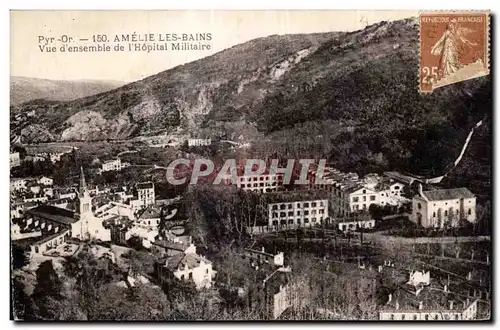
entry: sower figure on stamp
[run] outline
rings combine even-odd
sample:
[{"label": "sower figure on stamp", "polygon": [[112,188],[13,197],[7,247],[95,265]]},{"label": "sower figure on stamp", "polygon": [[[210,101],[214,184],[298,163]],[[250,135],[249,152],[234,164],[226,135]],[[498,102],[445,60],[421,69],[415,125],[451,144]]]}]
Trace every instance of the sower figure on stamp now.
[{"label": "sower figure on stamp", "polygon": [[474,46],[478,44],[472,42],[465,38],[466,34],[473,31],[471,29],[460,27],[457,23],[453,22],[447,25],[447,28],[443,35],[436,43],[431,50],[432,55],[440,56],[440,64],[439,71],[442,72],[442,76],[445,77],[454,73],[460,69],[460,52],[463,46]]}]

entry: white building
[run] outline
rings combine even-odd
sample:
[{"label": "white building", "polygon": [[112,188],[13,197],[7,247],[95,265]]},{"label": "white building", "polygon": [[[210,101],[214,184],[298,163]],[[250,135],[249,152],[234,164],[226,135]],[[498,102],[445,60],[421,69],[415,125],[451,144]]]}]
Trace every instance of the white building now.
[{"label": "white building", "polygon": [[145,228],[147,228],[157,230],[160,223],[161,211],[161,210],[152,205],[150,205],[139,215],[138,220],[138,226]]},{"label": "white building", "polygon": [[412,213],[410,220],[422,227],[429,228],[442,228],[446,225],[453,227],[457,226],[460,220],[465,220],[472,222],[476,222],[476,197],[466,188],[445,189],[422,191],[421,185],[419,195],[413,197],[412,204]]},{"label": "white building", "polygon": [[16,167],[21,165],[20,155],[19,152],[11,152],[10,155],[10,168]]},{"label": "white building", "polygon": [[48,177],[42,176],[37,180],[38,184],[44,185],[47,186],[52,186],[53,184],[53,179]]},{"label": "white building", "polygon": [[279,187],[283,185],[283,176],[280,174],[264,174],[260,175],[246,175],[238,176],[237,181],[237,187],[244,190],[249,191],[256,191],[262,193],[277,191]]},{"label": "white building", "polygon": [[12,191],[16,191],[26,189],[26,185],[28,181],[27,179],[23,178],[12,178],[10,181],[11,192]]},{"label": "white building", "polygon": [[365,229],[371,229],[375,228],[376,221],[373,219],[364,220],[356,219],[341,218],[341,220],[337,223],[338,229],[344,232],[350,231],[354,231],[362,228]]},{"label": "white building", "polygon": [[163,266],[159,268],[159,272],[160,280],[168,272],[172,273],[177,278],[183,281],[193,281],[197,288],[198,289],[207,288],[211,287],[216,272],[213,270],[211,262],[202,256],[195,253],[185,253],[181,252],[166,259],[166,260]]},{"label": "white building", "polygon": [[135,226],[131,228],[125,233],[125,240],[127,241],[134,236],[140,238],[142,241],[142,246],[146,248],[150,248],[158,235],[159,234],[157,230],[144,228],[142,227]]},{"label": "white building", "polygon": [[212,143],[211,139],[192,138],[191,138],[186,141],[188,141],[188,145],[189,147],[198,146],[207,146],[211,144]]},{"label": "white building", "polygon": [[379,199],[378,193],[374,189],[370,189],[363,186],[356,186],[358,187],[349,188],[344,191],[345,196],[348,198],[349,208],[351,212],[356,212],[362,210],[368,210],[370,205],[374,204],[378,204],[378,197]]},{"label": "white building", "polygon": [[387,302],[383,308],[379,311],[379,320],[415,321],[456,320],[474,320],[477,316],[477,307],[478,299],[474,296],[469,296],[468,288],[464,291],[462,285],[456,284],[451,285],[445,284],[432,283],[429,271],[415,271],[410,273],[410,277],[407,283],[403,284],[395,291],[389,294]]},{"label": "white building", "polygon": [[284,266],[284,254],[283,252],[279,252],[275,254],[272,254],[268,252],[266,252],[264,247],[262,247],[261,250],[249,249],[245,249],[245,257],[258,262],[265,263],[277,266]]},{"label": "white building", "polygon": [[140,205],[144,206],[144,207],[155,204],[155,196],[154,183],[152,182],[144,182],[142,183],[138,183],[136,186],[138,197],[139,202],[140,200]]},{"label": "white building", "polygon": [[268,222],[269,226],[285,225],[296,226],[312,226],[317,224],[321,224],[324,219],[328,217],[328,200],[307,200],[305,201],[283,202],[268,204]]},{"label": "white building", "polygon": [[124,216],[131,220],[135,220],[134,212],[133,208],[129,205],[124,204],[115,202],[110,202],[103,205],[95,210],[95,216],[103,220],[106,220],[113,217],[118,216]]},{"label": "white building", "polygon": [[115,159],[104,161],[101,168],[101,174],[102,172],[113,171],[119,171],[123,168],[120,157]]}]

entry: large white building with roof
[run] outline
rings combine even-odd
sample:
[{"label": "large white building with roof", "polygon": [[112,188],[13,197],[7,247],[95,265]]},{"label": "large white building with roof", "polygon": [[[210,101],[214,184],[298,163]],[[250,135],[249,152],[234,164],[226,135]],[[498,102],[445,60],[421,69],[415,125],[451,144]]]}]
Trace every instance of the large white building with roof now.
[{"label": "large white building with roof", "polygon": [[454,227],[459,225],[460,220],[466,220],[472,223],[476,221],[476,196],[466,188],[442,189],[423,191],[420,186],[419,195],[413,197],[412,204],[412,213],[410,220],[420,226],[427,228],[443,228],[444,225]]}]

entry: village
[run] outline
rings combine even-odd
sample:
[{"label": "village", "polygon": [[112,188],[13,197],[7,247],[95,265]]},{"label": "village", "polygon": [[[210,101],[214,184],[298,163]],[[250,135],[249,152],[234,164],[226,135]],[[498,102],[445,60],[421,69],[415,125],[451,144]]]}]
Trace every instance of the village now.
[{"label": "village", "polygon": [[[137,163],[126,157],[142,151],[134,150],[110,155],[106,159],[92,162],[92,169],[80,164],[72,185],[60,186],[49,176],[11,177],[11,246],[28,260],[12,272],[14,277],[33,278],[39,266],[49,261],[57,269],[63,267],[63,260],[87,253],[96,258],[107,258],[126,274],[114,282],[132,290],[139,285],[158,287],[187,284],[194,286],[199,294],[210,294],[210,306],[229,300],[240,303],[225,304],[224,311],[245,307],[260,319],[302,319],[308,315],[317,319],[439,320],[468,320],[488,318],[491,309],[490,248],[489,236],[480,230],[476,196],[466,187],[445,189],[429,184],[413,183],[397,172],[370,173],[361,177],[356,173],[345,173],[328,164],[321,173],[321,183],[317,183],[318,168],[315,164],[307,169],[307,185],[296,185],[284,182],[283,174],[266,172],[256,175],[244,175],[243,168],[238,168],[236,183],[229,182],[213,188],[207,178],[194,187],[185,186],[167,198],[159,195],[160,177],[165,174],[166,165]],[[71,154],[79,154],[79,149],[72,147],[63,152],[22,154],[15,150],[11,151],[11,171],[26,162],[49,162],[55,166]],[[119,174],[133,169],[149,174],[137,182],[117,182],[95,183],[90,178]],[[211,139],[192,138],[185,141],[191,155],[218,143]],[[152,266],[153,270],[137,267],[129,257],[139,250]],[[167,149],[179,152],[179,144],[154,145],[158,152]],[[215,227],[201,233],[200,219]],[[301,168],[294,168],[292,179],[298,179]],[[202,207],[211,204],[213,215]],[[231,274],[231,267],[238,267],[239,274]],[[220,233],[210,243],[209,234]]]}]

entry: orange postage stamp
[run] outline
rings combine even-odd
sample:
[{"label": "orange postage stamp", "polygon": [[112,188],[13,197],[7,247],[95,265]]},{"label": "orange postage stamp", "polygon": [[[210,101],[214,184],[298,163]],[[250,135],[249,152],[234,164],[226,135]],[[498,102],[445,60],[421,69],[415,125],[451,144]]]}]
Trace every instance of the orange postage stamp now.
[{"label": "orange postage stamp", "polygon": [[420,29],[420,70],[419,83],[421,92],[431,92],[435,89],[443,86],[479,77],[489,75],[489,11],[441,11],[439,12],[421,12],[419,17]]}]

